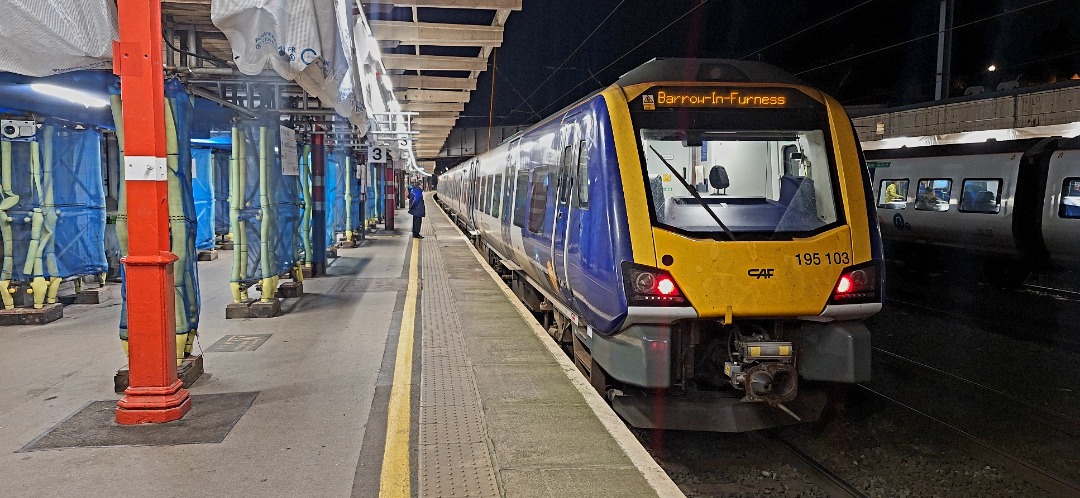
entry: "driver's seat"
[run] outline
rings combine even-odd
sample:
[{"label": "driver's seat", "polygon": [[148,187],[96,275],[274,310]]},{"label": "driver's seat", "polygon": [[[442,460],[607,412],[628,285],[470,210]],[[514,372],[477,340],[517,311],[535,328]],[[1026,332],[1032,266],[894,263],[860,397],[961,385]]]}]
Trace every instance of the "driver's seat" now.
[{"label": "driver's seat", "polygon": [[730,185],[730,180],[725,168],[719,165],[716,165],[711,168],[709,175],[709,182],[716,191],[715,194],[720,195],[720,190],[724,190],[724,194],[726,195],[726,190]]}]

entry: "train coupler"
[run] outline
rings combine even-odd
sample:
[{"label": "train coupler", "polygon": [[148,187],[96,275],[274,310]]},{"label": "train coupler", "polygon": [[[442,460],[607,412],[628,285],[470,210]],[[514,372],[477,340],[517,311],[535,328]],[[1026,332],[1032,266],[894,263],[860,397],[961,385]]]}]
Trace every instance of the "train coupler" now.
[{"label": "train coupler", "polygon": [[795,359],[791,342],[777,341],[737,342],[731,360],[725,363],[725,373],[730,379],[731,384],[744,392],[745,401],[759,401],[775,406],[795,399],[798,392],[798,373],[795,366]]}]

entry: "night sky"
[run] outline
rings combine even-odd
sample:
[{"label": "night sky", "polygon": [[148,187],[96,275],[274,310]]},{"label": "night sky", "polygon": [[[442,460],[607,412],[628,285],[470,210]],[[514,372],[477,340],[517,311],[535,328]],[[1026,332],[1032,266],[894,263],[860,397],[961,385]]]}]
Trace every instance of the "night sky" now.
[{"label": "night sky", "polygon": [[[523,10],[512,14],[506,24],[503,46],[497,50],[493,125],[531,124],[618,78],[627,71],[655,57],[709,57],[759,60],[779,66],[839,99],[843,104],[897,106],[933,100],[939,0],[675,0],[663,1],[637,0],[525,0]],[[1080,73],[1080,0],[956,0],[951,94],[959,97],[967,86],[983,85],[993,89],[999,82],[1019,78],[1023,85],[1050,83]],[[491,100],[492,73],[490,63],[457,126],[488,126]],[[610,13],[611,17],[591,36],[585,40]],[[991,63],[999,68],[994,74],[985,70]],[[696,6],[690,14],[674,22]]]}]

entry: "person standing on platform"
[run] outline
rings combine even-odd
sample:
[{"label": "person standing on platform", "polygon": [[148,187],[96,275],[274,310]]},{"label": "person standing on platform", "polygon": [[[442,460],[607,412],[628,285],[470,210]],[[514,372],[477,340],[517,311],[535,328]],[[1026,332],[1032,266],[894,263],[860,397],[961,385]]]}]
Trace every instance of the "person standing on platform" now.
[{"label": "person standing on platform", "polygon": [[408,212],[412,217],[413,222],[412,237],[421,239],[424,238],[420,233],[421,226],[423,217],[426,215],[426,211],[423,190],[418,182],[414,182],[408,191],[409,207]]}]

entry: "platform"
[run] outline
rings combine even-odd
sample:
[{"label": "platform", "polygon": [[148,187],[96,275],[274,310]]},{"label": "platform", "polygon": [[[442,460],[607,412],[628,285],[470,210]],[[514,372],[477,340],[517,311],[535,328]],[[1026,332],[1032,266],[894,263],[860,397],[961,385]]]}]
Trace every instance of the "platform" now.
[{"label": "platform", "polygon": [[117,338],[118,302],[69,308],[60,322],[0,329],[0,470],[0,496],[109,496],[155,492],[167,495],[336,496],[395,496],[399,490],[413,496],[672,496],[680,492],[538,326],[525,320],[520,307],[431,200],[421,240],[411,239],[406,231],[382,232],[359,248],[341,248],[326,277],[305,280],[303,296],[282,300],[283,315],[270,320],[226,320],[220,310],[231,300],[227,282],[229,258],[199,263],[203,310],[197,349],[203,352],[206,373],[190,387],[194,408],[183,421],[162,426],[119,427],[111,424],[109,408],[120,396],[113,393],[113,374],[126,362]]}]

